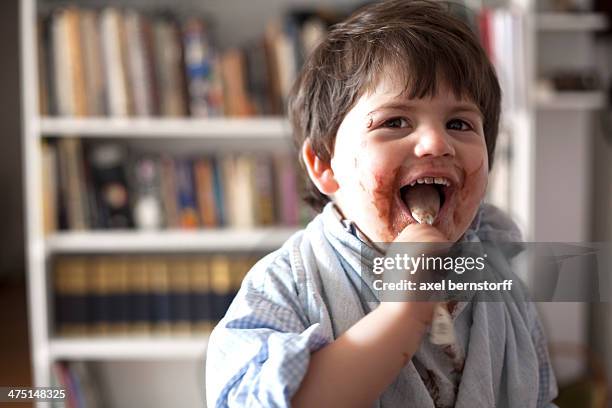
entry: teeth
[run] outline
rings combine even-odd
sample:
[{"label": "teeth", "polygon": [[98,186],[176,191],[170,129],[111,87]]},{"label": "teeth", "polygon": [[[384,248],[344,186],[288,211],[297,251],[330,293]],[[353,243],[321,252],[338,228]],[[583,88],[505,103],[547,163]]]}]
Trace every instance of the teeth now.
[{"label": "teeth", "polygon": [[443,177],[422,177],[424,178],[419,178],[411,182],[410,185],[411,187],[417,184],[435,184],[447,186],[450,186],[450,181],[447,179]]}]

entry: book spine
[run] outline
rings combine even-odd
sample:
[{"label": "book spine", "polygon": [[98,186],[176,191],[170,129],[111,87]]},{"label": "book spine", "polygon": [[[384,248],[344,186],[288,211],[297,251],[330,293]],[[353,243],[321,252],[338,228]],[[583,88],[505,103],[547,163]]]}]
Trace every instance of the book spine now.
[{"label": "book spine", "polygon": [[200,256],[195,258],[192,262],[190,271],[191,303],[191,311],[192,329],[195,334],[209,333],[212,329],[214,320],[211,298],[210,266],[208,259]]},{"label": "book spine", "polygon": [[216,213],[217,225],[221,226],[225,226],[229,225],[229,217],[226,206],[228,205],[228,193],[224,188],[224,181],[225,177],[223,171],[223,158],[217,157],[212,159],[213,163],[213,185]]},{"label": "book spine", "polygon": [[190,268],[189,264],[185,258],[176,258],[169,262],[169,285],[170,307],[171,315],[170,317],[172,333],[184,335],[191,333],[191,325],[190,272]]},{"label": "book spine", "polygon": [[147,266],[145,257],[137,256],[129,260],[128,281],[128,306],[129,328],[130,332],[134,334],[145,335],[151,333],[151,320],[150,277],[147,270]]},{"label": "book spine", "polygon": [[198,212],[194,187],[193,172],[193,166],[191,161],[186,159],[180,159],[175,162],[176,164],[177,195],[179,218],[179,223],[182,228],[190,229],[197,228],[199,224],[198,216]]},{"label": "book spine", "polygon": [[156,112],[154,105],[155,98],[154,91],[154,73],[152,69],[153,62],[151,53],[152,51],[150,24],[147,18],[141,14],[131,10],[126,13],[126,21],[125,28],[128,41],[126,41],[129,78],[133,97],[134,113],[139,116],[153,116]]},{"label": "book spine", "polygon": [[81,258],[66,257],[58,259],[55,265],[54,271],[55,305],[55,318],[57,335],[62,336],[70,336],[83,335],[87,334],[88,328],[88,296],[87,269],[85,260]]},{"label": "book spine", "polygon": [[166,228],[179,228],[179,220],[177,200],[177,196],[176,175],[174,159],[164,155],[161,159],[161,188],[165,219]]},{"label": "book spine", "polygon": [[153,258],[148,263],[148,271],[151,290],[151,313],[153,334],[164,335],[170,334],[171,330],[171,316],[169,290],[169,275],[167,263],[163,258]]},{"label": "book spine", "polygon": [[129,321],[128,314],[128,278],[127,263],[125,257],[120,257],[116,256],[111,258],[108,270],[108,292],[110,313],[109,330],[111,334],[127,334]]},{"label": "book spine", "polygon": [[213,256],[210,261],[211,275],[211,301],[215,323],[224,316],[233,298],[232,274],[230,268],[230,264],[228,258],[224,256]]},{"label": "book spine", "polygon": [[105,114],[104,105],[104,84],[103,71],[99,30],[99,20],[97,12],[92,10],[81,10],[80,29],[82,40],[82,45],[84,76],[84,83],[86,99],[87,113],[91,116],[100,116]]},{"label": "book spine", "polygon": [[126,153],[123,146],[117,144],[109,143],[98,145],[89,152],[89,160],[92,179],[100,212],[100,224],[107,228],[128,228],[133,226],[132,212],[130,206],[130,193],[128,189],[126,172],[124,166],[126,163]]},{"label": "book spine", "polygon": [[187,114],[184,90],[184,84],[182,54],[180,38],[180,34],[173,20],[169,18],[160,18],[155,21],[154,26],[156,61],[159,71],[158,79],[159,83],[161,112],[161,116],[183,116]]},{"label": "book spine", "polygon": [[88,115],[86,96],[84,65],[84,61],[82,53],[82,49],[80,23],[80,9],[73,7],[69,7],[65,13],[67,34],[69,43],[68,45],[69,61],[72,89],[72,94],[71,96],[73,108],[72,114],[76,116],[84,116]]},{"label": "book spine", "polygon": [[132,161],[133,164],[130,173],[129,181],[131,194],[134,198],[133,203],[133,214],[136,227],[142,229],[159,229],[162,225],[162,201],[160,191],[161,187],[160,174],[160,162],[155,157],[143,156]]},{"label": "book spine", "polygon": [[257,156],[254,163],[255,167],[253,184],[254,202],[256,207],[257,225],[271,225],[275,223],[274,192],[272,167],[272,163],[269,157],[261,156]]},{"label": "book spine", "polygon": [[47,142],[43,142],[42,147],[42,159],[43,181],[43,216],[44,230],[45,234],[52,233],[58,229],[57,198],[58,187],[57,176],[57,156],[55,147]]},{"label": "book spine", "polygon": [[82,230],[88,227],[86,221],[88,219],[87,210],[86,193],[84,171],[84,165],[81,144],[79,139],[73,138],[64,138],[59,141],[60,157],[62,169],[62,182],[65,183],[65,194],[64,201],[66,205],[68,220],[68,227],[73,230]]},{"label": "book spine", "polygon": [[91,328],[90,332],[95,335],[107,335],[110,331],[110,303],[109,292],[110,266],[109,257],[97,257],[92,260],[91,277],[89,285],[89,289],[91,306],[91,314],[90,318],[91,324]]},{"label": "book spine", "polygon": [[183,35],[185,58],[185,70],[188,83],[189,101],[189,108],[191,116],[198,117],[207,117],[212,115],[212,108],[209,103],[208,96],[211,85],[210,81],[212,70],[209,46],[205,38],[206,34],[203,22],[196,18],[190,18],[183,24]]},{"label": "book spine", "polygon": [[122,49],[122,39],[121,35],[122,29],[122,15],[116,8],[108,7],[102,11],[101,18],[101,26],[102,48],[104,57],[106,90],[108,106],[107,109],[110,116],[127,116],[129,113],[129,100],[126,81],[127,76],[125,70],[126,66]]},{"label": "book spine", "polygon": [[72,98],[74,85],[72,81],[73,78],[71,70],[71,57],[69,47],[70,43],[69,39],[67,15],[65,9],[58,9],[54,11],[52,18],[52,38],[54,83],[56,100],[57,113],[61,116],[72,116],[74,112],[74,102]]}]

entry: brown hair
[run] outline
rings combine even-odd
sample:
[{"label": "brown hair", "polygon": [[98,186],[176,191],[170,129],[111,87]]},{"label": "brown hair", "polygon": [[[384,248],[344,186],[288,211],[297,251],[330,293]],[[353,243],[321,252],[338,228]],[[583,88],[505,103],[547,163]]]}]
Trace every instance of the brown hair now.
[{"label": "brown hair", "polygon": [[[438,80],[443,78],[457,98],[467,98],[477,105],[483,115],[483,124],[489,162],[491,166],[497,137],[500,111],[501,91],[494,69],[475,35],[466,24],[450,12],[450,8],[458,4],[436,2],[429,0],[385,0],[361,8],[343,22],[333,26],[327,37],[308,57],[291,91],[288,104],[288,114],[292,127],[294,141],[299,153],[305,140],[310,139],[315,155],[328,163],[332,158],[336,133],[344,117],[362,95],[377,85],[378,77],[385,68],[391,67],[400,75],[406,85],[404,92],[410,99],[436,95]],[[330,199],[320,192],[306,176],[307,189],[305,199],[315,210],[320,210]],[[300,163],[304,166],[300,153]]]}]

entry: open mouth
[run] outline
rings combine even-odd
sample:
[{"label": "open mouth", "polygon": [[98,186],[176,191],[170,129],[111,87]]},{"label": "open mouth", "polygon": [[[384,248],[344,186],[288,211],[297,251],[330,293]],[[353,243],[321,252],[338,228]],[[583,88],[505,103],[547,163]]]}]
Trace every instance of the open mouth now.
[{"label": "open mouth", "polygon": [[401,187],[399,191],[400,198],[413,219],[420,223],[433,224],[443,211],[445,202],[446,204],[453,190],[452,183],[447,177],[431,177],[425,176],[416,179]]}]

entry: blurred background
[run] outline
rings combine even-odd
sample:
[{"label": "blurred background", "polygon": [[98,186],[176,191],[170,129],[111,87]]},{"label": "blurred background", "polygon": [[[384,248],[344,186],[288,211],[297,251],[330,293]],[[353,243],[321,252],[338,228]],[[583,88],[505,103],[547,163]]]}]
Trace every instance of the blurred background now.
[{"label": "blurred background", "polygon": [[[257,2],[176,0],[9,0],[0,2],[1,35],[0,152],[0,212],[4,219],[0,234],[0,385],[26,386],[59,384],[68,388],[72,396],[66,407],[204,406],[204,368],[207,333],[222,316],[246,272],[257,259],[276,248],[313,216],[299,198],[302,185],[284,111],[287,94],[303,60],[331,26],[364,2],[355,0],[261,0]],[[452,9],[475,29],[496,68],[504,93],[503,119],[487,200],[512,213],[529,242],[610,242],[612,234],[612,112],[609,101],[612,66],[611,5],[605,0],[469,1]],[[559,407],[610,407],[609,387],[612,383],[612,306],[608,303],[539,303],[561,392]]]}]

